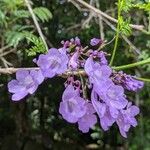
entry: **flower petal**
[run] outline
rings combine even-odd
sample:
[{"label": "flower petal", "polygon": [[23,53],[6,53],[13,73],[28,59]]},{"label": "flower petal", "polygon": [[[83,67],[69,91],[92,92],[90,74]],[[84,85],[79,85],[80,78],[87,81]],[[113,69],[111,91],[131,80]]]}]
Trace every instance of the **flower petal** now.
[{"label": "flower petal", "polygon": [[18,101],[22,99],[29,94],[25,91],[23,92],[16,93],[12,95],[12,100],[14,101]]}]

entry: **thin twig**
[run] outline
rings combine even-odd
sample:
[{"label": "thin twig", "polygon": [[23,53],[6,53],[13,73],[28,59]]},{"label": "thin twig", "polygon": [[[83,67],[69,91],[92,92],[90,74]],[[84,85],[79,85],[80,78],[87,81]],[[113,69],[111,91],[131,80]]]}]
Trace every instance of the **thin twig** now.
[{"label": "thin twig", "polygon": [[90,21],[91,21],[94,16],[93,12],[90,12],[90,13],[87,19],[83,21],[85,22],[82,22],[82,27],[83,29],[89,26]]},{"label": "thin twig", "polygon": [[[104,28],[103,24],[102,15],[99,15],[98,18],[98,23],[99,21],[98,25],[99,23],[100,35],[101,39],[104,40],[104,35],[105,37],[104,32]],[[96,6],[99,10],[100,7],[100,4],[98,0],[96,0]]]},{"label": "thin twig", "polygon": [[82,75],[79,75],[80,77],[82,88],[83,98],[86,99],[87,99],[86,86],[83,79]]},{"label": "thin twig", "polygon": [[[91,10],[97,14],[98,15],[100,15],[115,23],[118,23],[118,20],[112,17],[98,9],[94,7],[82,0],[67,0],[70,2],[75,1],[73,2],[79,3],[85,7]],[[134,29],[142,31],[144,27],[143,25],[138,25],[130,24],[130,27]]]},{"label": "thin twig", "polygon": [[71,1],[70,1],[80,12],[81,10],[81,6],[80,8],[79,4],[75,3],[77,2]]},{"label": "thin twig", "polygon": [[105,39],[104,34],[104,30],[102,17],[98,16],[100,17],[97,19],[99,19],[99,23],[100,33],[101,39],[104,40]]},{"label": "thin twig", "polygon": [[26,68],[15,68],[11,67],[13,68],[0,68],[0,73],[3,74],[11,74],[15,73],[19,70],[39,70],[39,68],[38,67]]},{"label": "thin twig", "polygon": [[122,37],[126,42],[127,43],[128,43],[131,48],[137,53],[135,54],[141,54],[141,52],[137,49],[139,48],[134,47],[136,46],[132,44],[132,43],[126,36],[122,35]]},{"label": "thin twig", "polygon": [[24,0],[32,17],[33,20],[38,32],[46,48],[48,51],[48,46],[46,42],[43,34],[39,24],[34,13],[31,5],[30,4],[29,0]]},{"label": "thin twig", "polygon": [[82,21],[81,23],[73,25],[69,27],[64,31],[66,32],[70,32],[70,31],[80,27],[82,26]]},{"label": "thin twig", "polygon": [[0,53],[0,57],[6,56],[7,55],[15,51],[16,51],[16,49],[12,49],[10,50],[5,52],[1,54]]},{"label": "thin twig", "polygon": [[7,45],[1,48],[0,49],[0,53],[1,53],[5,50],[11,47],[9,46],[11,45]]},{"label": "thin twig", "polygon": [[[134,47],[136,46],[134,45],[133,44],[126,36],[120,34],[126,43],[129,44],[130,47],[138,54],[140,54],[140,50],[139,52],[138,48]],[[103,18],[103,20],[107,25],[111,27],[111,30],[112,28],[115,32],[116,30],[116,29],[113,25],[113,24],[108,21],[108,20]]]},{"label": "thin twig", "polygon": [[0,58],[3,63],[5,68],[8,68],[9,66],[13,66],[12,63],[8,62],[4,57],[0,57]]}]

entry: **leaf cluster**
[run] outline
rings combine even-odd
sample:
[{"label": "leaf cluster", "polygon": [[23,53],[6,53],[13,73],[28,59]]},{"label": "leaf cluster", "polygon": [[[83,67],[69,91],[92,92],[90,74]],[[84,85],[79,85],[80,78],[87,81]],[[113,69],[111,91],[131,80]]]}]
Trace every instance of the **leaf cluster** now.
[{"label": "leaf cluster", "polygon": [[148,3],[142,3],[134,4],[133,7],[144,10],[145,11],[149,12],[150,10],[150,2]]},{"label": "leaf cluster", "polygon": [[45,46],[41,38],[39,38],[35,36],[30,35],[32,36],[28,37],[27,38],[28,43],[34,44],[33,45],[31,48],[27,49],[26,50],[26,51],[29,57],[30,56],[34,56],[38,53],[46,53],[46,51],[47,51]]},{"label": "leaf cluster", "polygon": [[[35,37],[35,32],[36,32],[31,16],[31,15],[28,10],[26,5],[25,4],[24,0],[0,0],[0,28],[2,28],[2,30],[0,32],[0,38],[4,40],[7,45],[15,47],[18,47],[20,43],[27,40],[28,42],[29,40],[36,45],[36,48],[43,48],[43,52],[44,50],[45,52],[43,42],[42,43],[36,35]],[[37,7],[33,8],[33,11],[36,16],[37,20],[42,23],[47,22],[52,18],[52,13],[47,8],[40,6],[42,7]],[[33,50],[33,54],[34,53],[42,50],[35,50],[35,47],[29,50],[31,56],[31,50]],[[35,42],[35,39],[38,39],[38,42]]]}]

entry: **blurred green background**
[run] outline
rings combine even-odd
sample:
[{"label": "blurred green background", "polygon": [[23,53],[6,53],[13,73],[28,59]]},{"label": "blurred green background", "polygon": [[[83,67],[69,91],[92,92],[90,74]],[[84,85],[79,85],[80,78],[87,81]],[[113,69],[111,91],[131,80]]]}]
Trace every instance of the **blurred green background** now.
[{"label": "blurred green background", "polygon": [[[140,107],[141,112],[138,118],[139,125],[135,128],[130,130],[127,139],[122,138],[115,124],[108,132],[103,132],[99,124],[87,134],[83,134],[79,132],[76,125],[67,123],[66,121],[62,119],[58,112],[59,104],[64,88],[63,84],[66,80],[61,78],[56,78],[48,80],[42,84],[34,95],[26,97],[25,99],[17,103],[11,101],[11,96],[8,92],[7,87],[7,83],[16,75],[5,75],[1,74],[0,79],[0,150],[83,150],[106,149],[111,150],[150,150],[150,84],[145,82],[145,86],[139,93],[127,93],[129,100],[133,102]],[[104,20],[102,23],[104,29],[102,30],[99,25],[99,19],[94,13],[92,18],[88,18],[91,14],[89,10],[80,5],[76,5],[77,7],[65,0],[32,0],[32,7],[42,30],[49,47],[57,47],[61,46],[60,42],[77,36],[81,39],[83,45],[87,45],[92,37],[100,37],[100,32],[103,31],[105,40],[110,41],[114,38],[115,32]],[[42,42],[38,37],[38,33],[35,27],[30,14],[23,0],[0,0],[0,67],[30,67],[34,66],[32,59],[39,55],[40,53],[45,52]],[[150,35],[133,29],[129,37],[128,35],[127,40],[120,38],[114,65],[120,65],[127,64],[146,59],[146,58],[150,57]],[[126,18],[128,18],[133,24],[142,24],[147,30],[150,25],[150,12],[148,8],[146,9],[133,8],[127,13],[121,14]],[[90,1],[91,0],[85,2],[89,2],[111,16],[117,19],[117,5],[115,0],[102,0]],[[127,73],[144,77],[150,77],[150,65],[145,65],[124,71]],[[114,45],[114,41],[103,49],[105,52],[111,53]],[[148,1],[141,0],[137,0],[132,2],[140,5],[148,4]],[[115,27],[117,26],[113,23],[110,25]]]}]

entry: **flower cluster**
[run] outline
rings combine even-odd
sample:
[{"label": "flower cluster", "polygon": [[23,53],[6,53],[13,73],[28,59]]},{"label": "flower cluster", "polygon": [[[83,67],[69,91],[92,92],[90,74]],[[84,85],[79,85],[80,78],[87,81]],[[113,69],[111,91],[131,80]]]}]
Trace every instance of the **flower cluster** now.
[{"label": "flower cluster", "polygon": [[80,130],[84,133],[88,132],[90,130],[88,129],[92,127],[96,124],[97,120],[95,113],[94,115],[95,111],[94,108],[90,102],[91,101],[86,100],[81,97],[80,96],[80,86],[76,87],[76,86],[72,84],[74,83],[70,83],[66,88],[63,94],[62,99],[62,103],[61,101],[59,111],[62,115],[64,119],[71,123],[78,123],[79,129]]},{"label": "flower cluster", "polygon": [[[66,71],[72,72],[72,75],[69,75],[65,84],[66,88],[62,96],[62,99],[60,103],[59,112],[66,121],[70,123],[77,123],[79,128],[83,133],[87,133],[97,122],[98,119],[101,126],[104,131],[108,130],[115,122],[118,125],[120,132],[123,137],[127,137],[127,133],[132,125],[134,128],[137,124],[135,117],[139,112],[139,108],[128,101],[126,94],[125,95],[126,90],[133,91],[135,92],[143,87],[143,82],[136,80],[133,76],[125,74],[122,71],[116,72],[109,66],[106,57],[108,54],[100,49],[103,42],[101,39],[93,38],[90,42],[90,46],[83,47],[81,43],[79,38],[75,37],[77,38],[66,41],[61,41],[62,47],[58,49],[52,48],[45,54],[41,54],[38,58],[33,60],[39,68],[38,70],[21,70],[17,71],[16,76],[16,80],[13,80],[8,83],[8,89],[12,94],[12,101],[18,101],[22,99],[29,94],[33,94],[37,89],[40,84],[45,80],[49,78],[53,78],[55,76],[64,74],[68,75]],[[89,98],[86,94],[86,90],[92,93]],[[75,70],[77,72],[75,77],[74,73]]]}]

